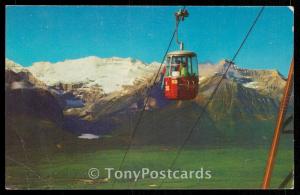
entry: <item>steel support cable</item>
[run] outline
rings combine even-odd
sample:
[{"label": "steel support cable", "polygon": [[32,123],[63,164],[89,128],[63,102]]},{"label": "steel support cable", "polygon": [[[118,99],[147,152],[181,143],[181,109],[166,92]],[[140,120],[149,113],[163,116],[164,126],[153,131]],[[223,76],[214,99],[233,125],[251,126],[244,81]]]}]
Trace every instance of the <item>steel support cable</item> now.
[{"label": "steel support cable", "polygon": [[[128,153],[132,145],[132,142],[135,136],[140,123],[147,105],[148,103],[151,92],[161,71],[162,66],[165,59],[173,41],[176,33],[177,33],[177,29],[180,22],[181,21],[179,21],[173,33],[170,41],[164,55],[158,70],[153,80],[150,81],[151,85],[148,89],[146,93],[146,97],[147,97],[140,115],[139,116],[136,124],[133,129],[132,133],[129,140],[129,144],[128,144],[124,154],[121,161],[120,165],[117,171],[121,170],[122,168]],[[113,188],[116,180],[114,179],[112,184]]]},{"label": "steel support cable", "polygon": [[[264,6],[263,6],[258,13],[250,28],[247,33],[238,49],[229,63],[228,67],[227,68],[223,74],[217,85],[206,103],[203,108],[201,113],[198,116],[195,123],[194,123],[190,129],[186,138],[185,138],[183,143],[177,151],[177,152],[174,159],[169,167],[170,170],[172,170],[184,147],[190,138],[193,132],[193,131],[202,117],[202,116],[206,109],[208,105],[209,105],[217,91],[222,81],[225,77],[234,60],[235,60],[246,41],[253,29],[261,15],[264,9]],[[160,183],[159,187],[160,189],[164,181],[164,180]]]}]

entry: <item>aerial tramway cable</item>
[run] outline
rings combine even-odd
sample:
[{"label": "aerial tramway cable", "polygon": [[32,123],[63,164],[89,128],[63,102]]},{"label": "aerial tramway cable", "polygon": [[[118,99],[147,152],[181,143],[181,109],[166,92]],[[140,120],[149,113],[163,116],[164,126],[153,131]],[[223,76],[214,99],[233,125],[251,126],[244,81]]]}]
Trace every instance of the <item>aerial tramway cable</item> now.
[{"label": "aerial tramway cable", "polygon": [[[201,112],[197,118],[196,121],[188,133],[187,137],[185,138],[183,143],[177,151],[176,155],[169,168],[170,169],[172,169],[174,166],[183,149],[187,142],[190,138],[193,132],[193,131],[202,117],[203,114],[207,107],[214,97],[222,81],[225,77],[229,69],[241,50],[246,41],[253,29],[261,15],[264,9],[264,6],[263,6],[258,13],[256,17],[246,35],[238,49],[231,60],[230,59],[229,64],[227,68],[223,74],[220,80],[209,98]],[[164,180],[160,183],[159,187],[160,189],[164,181]]]},{"label": "aerial tramway cable", "polygon": [[[186,138],[180,148],[177,152],[175,157],[171,164],[170,169],[174,166],[176,161],[181,153],[183,148],[187,142],[190,138],[194,129],[197,125],[197,124],[202,117],[202,115],[213,98],[222,81],[227,73],[233,62],[236,58],[244,44],[249,36],[258,20],[262,13],[264,9],[264,7],[262,7],[255,19],[252,25],[248,31],[240,46],[230,62],[227,68],[223,74],[219,82],[204,107],[204,108],[196,120],[196,121],[190,130],[187,137]],[[142,118],[150,96],[152,90],[155,85],[155,83],[161,70],[162,65],[169,50],[174,38],[176,33],[177,33],[177,28],[180,22],[180,20],[179,20],[174,31],[171,39],[168,46],[156,75],[155,74],[154,80],[150,80],[151,85],[148,89],[146,93],[147,97],[143,107],[142,111],[132,132],[129,143],[126,149],[122,159],[119,167],[118,170],[121,170],[125,161],[127,155],[131,147],[133,138],[134,138]],[[161,182],[159,186],[159,188],[162,186],[163,182]],[[115,183],[115,180],[113,180],[113,185],[112,183],[113,187]],[[185,9],[185,5],[184,8],[182,9]]]},{"label": "aerial tramway cable", "polygon": [[[119,167],[118,170],[121,170],[123,167],[124,162],[131,147],[132,143],[133,140],[135,136],[140,123],[144,113],[149,100],[150,95],[152,90],[155,85],[157,79],[161,71],[162,66],[166,56],[167,56],[168,53],[175,36],[177,33],[177,29],[180,23],[180,20],[178,20],[176,24],[176,27],[173,33],[170,41],[164,55],[158,70],[154,77],[153,77],[154,79],[149,82],[153,84],[151,84],[146,93],[146,100],[143,106],[143,108],[134,127],[129,139],[129,144],[128,144],[124,154],[123,156]],[[115,180],[115,179],[114,178],[112,185],[114,188]],[[185,6],[184,6],[182,10],[185,10]]]}]

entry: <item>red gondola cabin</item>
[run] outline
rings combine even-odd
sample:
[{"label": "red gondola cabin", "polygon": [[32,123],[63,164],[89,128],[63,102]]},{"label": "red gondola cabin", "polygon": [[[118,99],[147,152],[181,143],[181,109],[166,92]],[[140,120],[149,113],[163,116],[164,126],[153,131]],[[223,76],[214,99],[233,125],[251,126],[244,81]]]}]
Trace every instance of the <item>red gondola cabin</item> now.
[{"label": "red gondola cabin", "polygon": [[167,99],[174,100],[189,100],[195,98],[198,92],[198,66],[197,57],[196,53],[189,51],[184,50],[181,50],[168,53],[165,63],[164,76],[163,85],[164,83],[164,94]]}]

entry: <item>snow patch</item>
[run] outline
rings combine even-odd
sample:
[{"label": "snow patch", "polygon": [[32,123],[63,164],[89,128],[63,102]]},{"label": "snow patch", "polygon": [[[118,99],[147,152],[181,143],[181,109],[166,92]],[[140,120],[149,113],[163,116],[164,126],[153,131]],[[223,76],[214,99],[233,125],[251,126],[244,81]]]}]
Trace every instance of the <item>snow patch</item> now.
[{"label": "snow patch", "polygon": [[25,82],[21,81],[20,82],[14,81],[16,82],[12,82],[11,87],[12,90],[19,89],[24,89],[29,88],[26,84]]},{"label": "snow patch", "polygon": [[89,134],[80,134],[82,135],[78,136],[78,138],[83,139],[98,139],[99,137],[99,135]]},{"label": "snow patch", "polygon": [[48,88],[49,91],[57,95],[63,95],[64,93],[64,91],[60,89],[58,89]]},{"label": "snow patch", "polygon": [[257,86],[258,82],[248,82],[250,83],[246,83],[242,85],[247,88],[251,88],[255,89],[259,88],[258,84]]}]

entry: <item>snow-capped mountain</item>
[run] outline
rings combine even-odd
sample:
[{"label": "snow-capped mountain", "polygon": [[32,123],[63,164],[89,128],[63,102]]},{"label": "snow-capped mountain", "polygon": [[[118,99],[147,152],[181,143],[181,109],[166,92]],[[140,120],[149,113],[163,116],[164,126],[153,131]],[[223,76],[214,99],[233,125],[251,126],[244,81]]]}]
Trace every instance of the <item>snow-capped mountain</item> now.
[{"label": "snow-capped mountain", "polygon": [[42,88],[48,88],[46,84],[42,82],[32,75],[31,72],[19,64],[16,63],[11,60],[7,59],[5,61],[5,84],[6,88],[18,89],[27,88],[31,88],[35,87]]},{"label": "snow-capped mountain", "polygon": [[[130,127],[138,117],[139,113],[144,106],[147,90],[151,80],[159,67],[159,63],[146,64],[140,61],[129,58],[108,58],[88,57],[75,60],[68,60],[56,63],[42,62],[34,63],[30,68],[25,68],[6,59],[6,96],[11,100],[7,111],[14,114],[23,113],[30,116],[36,113],[40,116],[43,112],[47,119],[59,120],[54,117],[57,113],[62,112],[64,129],[74,133],[102,135],[114,131],[115,135],[127,135],[131,131]],[[236,132],[241,135],[238,140],[257,140],[266,135],[264,130],[267,125],[271,126],[278,108],[278,98],[282,93],[285,81],[278,71],[272,70],[256,70],[242,69],[235,65],[231,67],[206,111],[205,118],[199,136],[195,136],[194,144],[202,144],[213,138],[222,139],[227,136],[227,140],[236,138]],[[159,84],[152,89],[144,118],[144,124],[142,124],[143,134],[137,136],[141,143],[153,143],[155,139],[160,144],[172,144],[178,141],[194,121],[195,117],[200,113],[228,65],[224,60],[215,65],[207,64],[199,66],[200,79],[199,92],[196,98],[190,101],[170,101],[165,99]],[[38,80],[45,84],[44,90],[39,89]],[[247,134],[242,130],[246,123],[247,129]],[[20,107],[16,104],[21,103],[27,106]],[[56,109],[50,113],[53,104]],[[21,82],[31,87],[24,87]],[[202,137],[203,133],[210,138]],[[23,103],[22,99],[29,100]],[[164,137],[167,140],[159,140]],[[210,144],[216,141],[209,141]],[[130,120],[131,125],[127,125]],[[174,135],[173,139],[169,136]]]},{"label": "snow-capped mountain", "polygon": [[13,61],[9,59],[5,59],[5,68],[6,70],[10,70],[17,73],[24,71],[23,72],[27,71],[24,67],[19,64],[18,64]]},{"label": "snow-capped mountain", "polygon": [[[270,96],[274,98],[280,99],[281,95],[281,91],[285,85],[286,78],[282,75],[276,70],[254,70],[241,68],[233,63],[228,70],[227,75],[226,73],[226,78],[233,80],[238,83],[243,85],[244,87],[257,90],[261,94]],[[200,82],[202,82],[207,78],[217,75],[221,75],[225,72],[228,67],[229,63],[225,60],[221,60],[218,64],[212,64],[208,63],[199,65],[199,70]]]},{"label": "snow-capped mountain", "polygon": [[158,69],[159,65],[158,63],[145,64],[142,61],[130,58],[120,58],[116,57],[108,58],[101,58],[93,56],[83,58],[70,60],[66,60],[62,62],[53,63],[47,62],[37,62],[27,69],[33,74],[33,75],[50,86],[61,84],[80,84],[86,87],[99,86],[105,93],[109,93],[122,90],[125,85],[133,85],[135,81],[145,81],[153,76],[153,73]]}]

